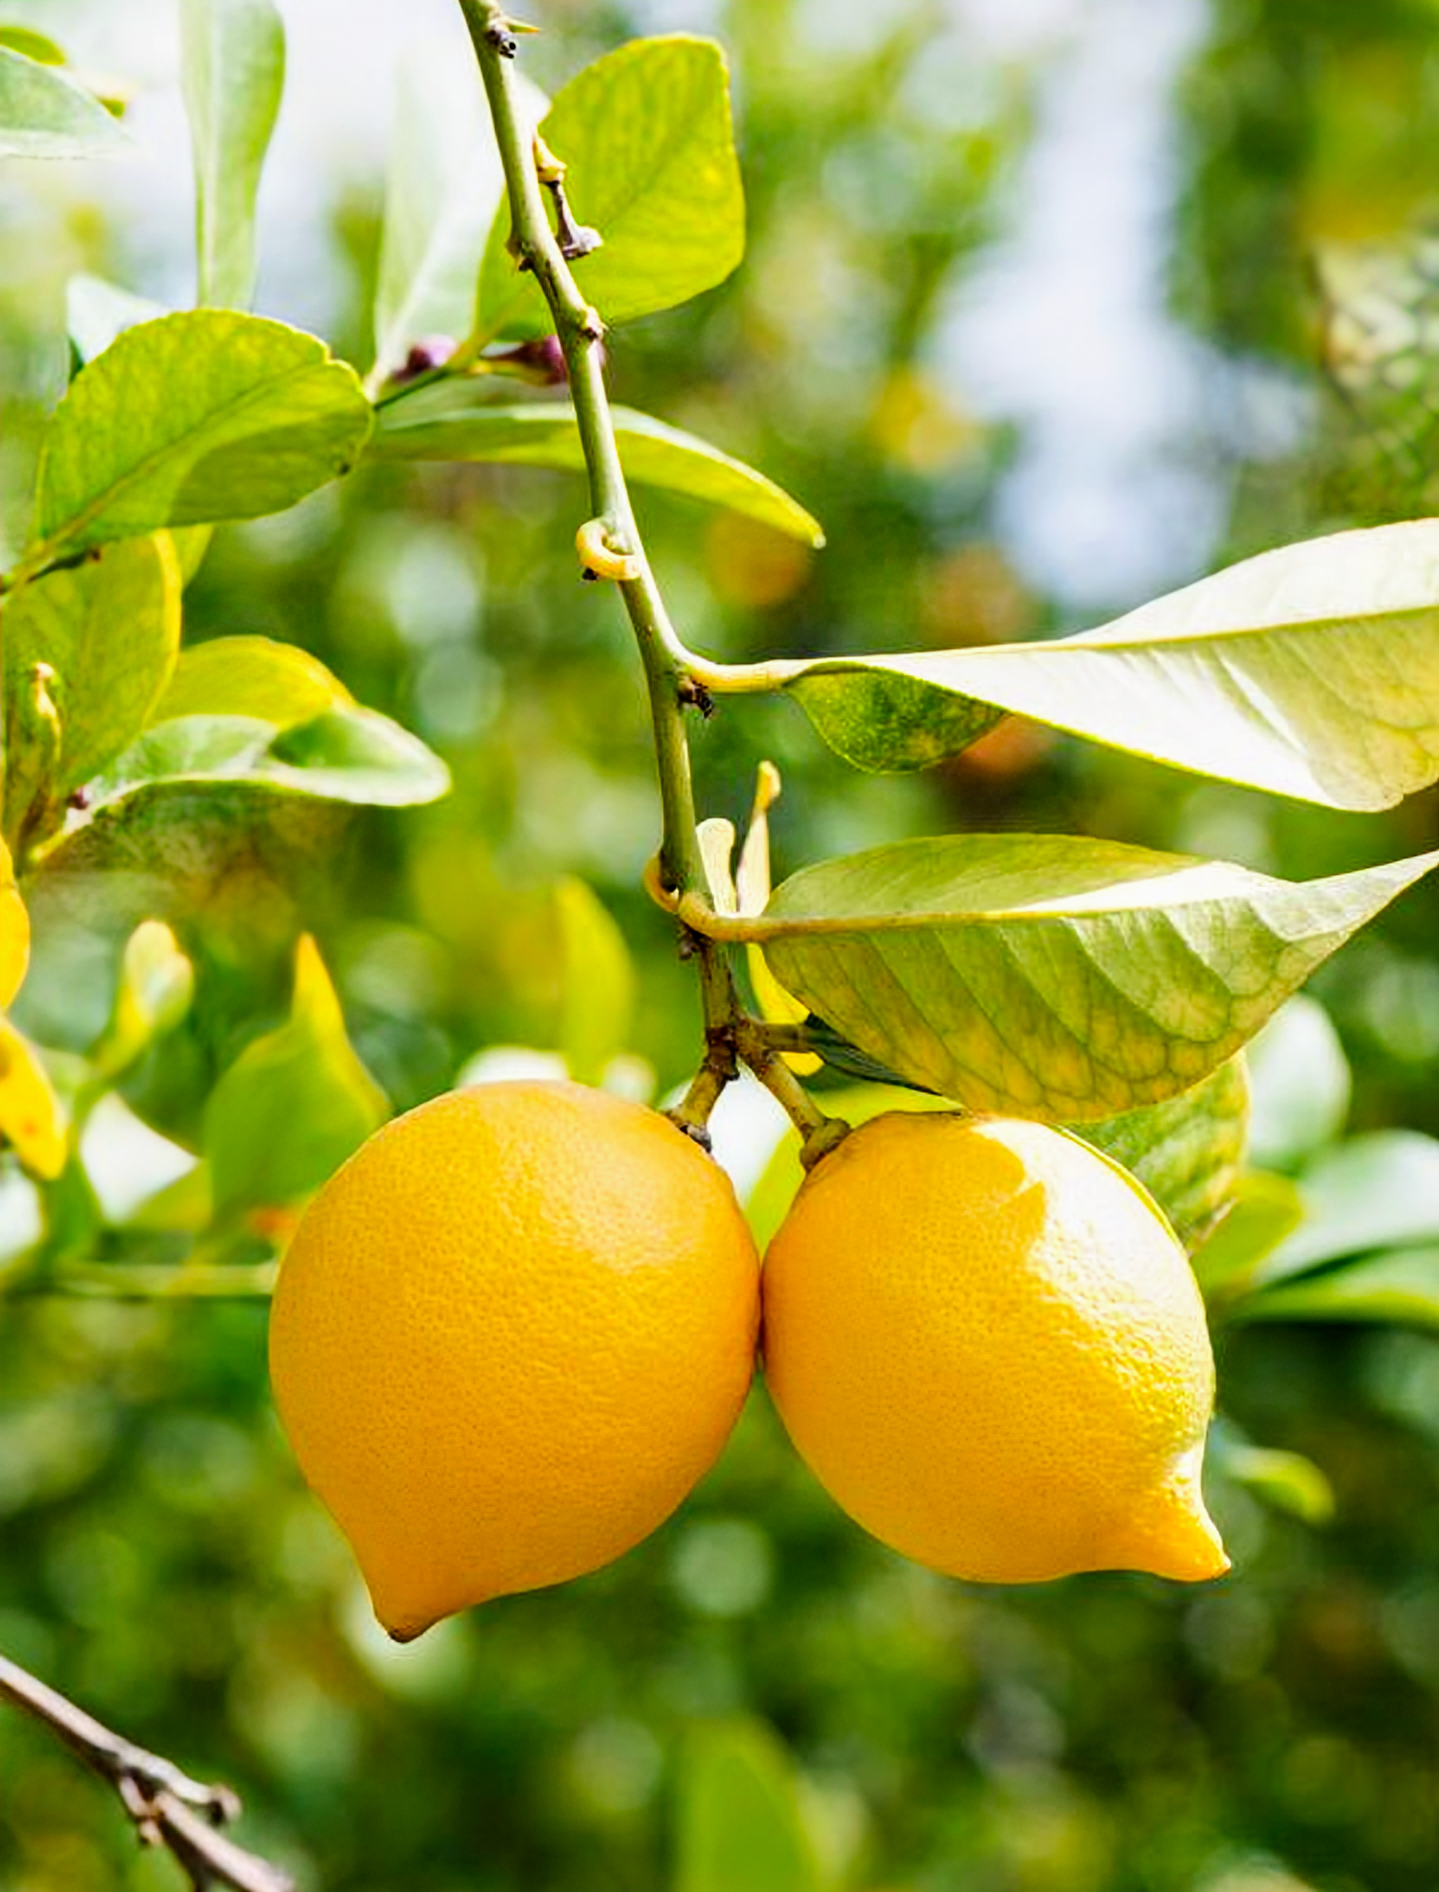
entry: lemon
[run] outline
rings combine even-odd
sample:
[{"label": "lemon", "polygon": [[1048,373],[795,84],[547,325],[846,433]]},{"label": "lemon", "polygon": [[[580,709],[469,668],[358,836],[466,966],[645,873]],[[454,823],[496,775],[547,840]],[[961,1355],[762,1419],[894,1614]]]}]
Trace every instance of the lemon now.
[{"label": "lemon", "polygon": [[890,1112],[858,1128],[812,1170],[767,1252],[762,1279],[764,1364],[771,1393],[797,1449],[837,1501],[877,1538],[922,1563],[966,1579],[1022,1583],[1090,1569],[1131,1568],[1191,1581],[1221,1574],[1229,1564],[1200,1494],[1200,1460],[1213,1401],[1213,1366],[1203,1306],[1183,1251],[1152,1200],[1128,1173],[1071,1135],[1036,1123],[960,1115]]},{"label": "lemon", "polygon": [[570,1082],[509,1082],[449,1093],[391,1122],[370,1139],[313,1200],[281,1265],[270,1324],[271,1379],[282,1420],[305,1475],[354,1548],[380,1620],[395,1638],[408,1641],[443,1616],[489,1598],[555,1583],[605,1564],[638,1542],[666,1518],[720,1453],[752,1378],[758,1315],[758,1257],[725,1173],[663,1115]]}]

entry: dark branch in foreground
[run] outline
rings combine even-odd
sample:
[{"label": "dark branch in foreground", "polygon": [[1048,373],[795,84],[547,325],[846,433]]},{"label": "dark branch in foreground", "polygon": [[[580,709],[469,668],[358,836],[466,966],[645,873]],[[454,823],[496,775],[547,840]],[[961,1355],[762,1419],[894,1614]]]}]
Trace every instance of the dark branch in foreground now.
[{"label": "dark branch in foreground", "polygon": [[142,1844],[167,1848],[187,1873],[196,1892],[227,1886],[233,1892],[295,1892],[294,1881],[278,1868],[241,1848],[219,1829],[239,1815],[240,1801],[229,1787],[195,1782],[169,1762],[119,1737],[54,1690],[0,1655],[0,1697],[48,1725],[82,1762],[115,1788]]}]

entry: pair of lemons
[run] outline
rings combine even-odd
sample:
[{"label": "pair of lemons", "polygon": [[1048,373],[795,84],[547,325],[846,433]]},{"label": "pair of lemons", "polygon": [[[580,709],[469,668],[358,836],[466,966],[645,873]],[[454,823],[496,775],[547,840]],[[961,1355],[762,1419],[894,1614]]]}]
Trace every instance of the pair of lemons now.
[{"label": "pair of lemons", "polygon": [[1214,1391],[1204,1311],[1182,1249],[1135,1180],[1074,1137],[1035,1123],[959,1115],[890,1113],[851,1133],[812,1170],[761,1264],[725,1173],[665,1116],[575,1084],[516,1082],[451,1093],[398,1118],[372,1138],[314,1200],[282,1264],[271,1320],[271,1372],[281,1415],[304,1472],[352,1542],[382,1624],[401,1641],[471,1603],[577,1576],[616,1557],[659,1525],[719,1455],[749,1389],[760,1326],[767,1384],[798,1450],[842,1507],[887,1544],[946,1573],[983,1581],[1031,1581],[1094,1568],[1136,1568],[1187,1580],[1219,1575],[1228,1563],[1199,1493],[1200,1459]]}]

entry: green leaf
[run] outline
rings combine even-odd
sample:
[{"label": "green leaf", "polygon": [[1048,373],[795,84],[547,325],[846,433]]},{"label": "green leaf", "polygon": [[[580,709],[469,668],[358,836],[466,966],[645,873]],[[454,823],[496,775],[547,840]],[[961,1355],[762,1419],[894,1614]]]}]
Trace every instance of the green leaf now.
[{"label": "green leaf", "polygon": [[1253,1098],[1251,1130],[1251,1158],[1260,1167],[1289,1170],[1339,1135],[1347,1119],[1352,1085],[1348,1060],[1328,1014],[1317,1000],[1301,994],[1288,1002],[1254,1040],[1249,1050]]},{"label": "green leaf", "polygon": [[[403,364],[412,345],[430,335],[464,338],[472,328],[476,288],[487,235],[504,195],[503,171],[472,67],[414,55],[400,69],[389,157],[374,318],[376,355],[370,383],[377,386]],[[521,82],[521,93],[533,119],[546,109],[544,96]]]},{"label": "green leaf", "polygon": [[1414,1247],[1378,1254],[1251,1294],[1236,1305],[1229,1318],[1246,1321],[1280,1320],[1394,1323],[1439,1330],[1439,1247]]},{"label": "green leaf", "polygon": [[1233,1198],[1221,1219],[1191,1255],[1191,1265],[1207,1302],[1226,1311],[1244,1293],[1261,1265],[1300,1224],[1305,1211],[1297,1188],[1289,1178],[1252,1170],[1239,1179]]},{"label": "green leaf", "polygon": [[298,947],[292,1015],[285,1025],[250,1044],[214,1087],[204,1113],[203,1145],[213,1184],[216,1213],[222,1217],[239,1209],[287,1207],[307,1198],[389,1115],[388,1101],[356,1055],[347,1038],[339,1001],[312,938],[305,936]]},{"label": "green leaf", "polygon": [[39,61],[10,46],[0,45],[0,157],[65,158],[110,156],[133,148],[132,140],[101,103],[52,64]]},{"label": "green leaf", "polygon": [[975,1108],[1081,1122],[1165,1100],[1198,1082],[1234,1054],[1296,987],[1355,931],[1439,860],[1439,853],[1296,886],[1242,868],[1084,838],[967,835],[895,844],[805,869],[779,887],[760,921],[728,923],[736,935],[759,940],[779,981],[850,1042],[906,1078]]},{"label": "green leaf", "polygon": [[136,1062],[156,1038],[174,1029],[188,1012],[194,992],[194,969],[169,927],[154,919],[142,923],[126,942],[114,1008],[100,1042],[90,1051],[90,1061],[100,1076],[111,1080]]},{"label": "green leaf", "polygon": [[149,719],[152,725],[193,716],[239,716],[260,719],[284,729],[333,709],[353,706],[349,692],[318,659],[293,645],[254,635],[218,638],[183,650],[168,686]]},{"label": "green leaf", "polygon": [[1409,1130],[1387,1130],[1355,1137],[1325,1152],[1297,1179],[1305,1221],[1268,1260],[1261,1276],[1265,1283],[1298,1274],[1341,1258],[1387,1248],[1439,1241],[1439,1140]]},{"label": "green leaf", "polygon": [[226,919],[253,926],[257,903],[274,911],[276,886],[313,877],[339,842],[342,815],[350,805],[414,805],[445,793],[449,778],[443,764],[415,738],[373,711],[335,709],[285,731],[257,718],[194,715],[151,727],[89,788],[90,806],[38,852],[33,864],[47,897],[91,926],[131,927],[146,917]]},{"label": "green leaf", "polygon": [[1160,1205],[1186,1248],[1191,1248],[1232,1202],[1244,1160],[1250,1089],[1242,1055],[1230,1059],[1202,1083],[1168,1101],[1078,1126],[1075,1132],[1139,1178]]},{"label": "green leaf", "polygon": [[6,602],[4,620],[4,684],[7,696],[20,691],[37,663],[49,664],[57,674],[47,687],[60,716],[60,745],[47,790],[60,801],[114,760],[145,725],[174,668],[180,637],[181,589],[178,563],[166,534],[117,542],[86,562],[25,585]]},{"label": "green leaf", "polygon": [[260,176],[279,107],[284,79],[285,52],[283,24],[271,0],[181,0],[182,85],[190,126],[195,177],[199,303],[236,309],[249,305],[255,274],[254,219]]},{"label": "green leaf", "polygon": [[137,791],[170,783],[231,782],[242,780],[253,787],[362,805],[409,806],[434,800],[449,787],[446,766],[414,736],[380,714],[354,705],[335,707],[285,729],[259,718],[236,715],[191,715],[151,726],[89,789],[91,819]]},{"label": "green leaf", "polygon": [[[540,465],[583,472],[585,463],[573,409],[567,404],[499,405],[474,383],[455,379],[438,383],[382,408],[370,451],[383,459],[466,461]],[[825,543],[821,526],[803,507],[764,475],[699,438],[635,410],[617,406],[612,415],[627,477],[734,511],[817,548]]]},{"label": "green leaf", "polygon": [[790,1757],[767,1727],[757,1722],[737,1720],[696,1729],[688,1740],[679,1788],[676,1892],[821,1892],[827,1881],[802,1815]]},{"label": "green leaf", "polygon": [[12,25],[2,25],[0,29],[0,47],[7,48],[43,65],[62,66],[67,62],[61,46],[47,36],[31,29]]},{"label": "green leaf", "polygon": [[39,472],[38,534],[42,543],[30,557],[53,557],[158,528],[252,517],[285,509],[355,464],[370,431],[371,411],[352,368],[331,358],[323,342],[277,322],[228,311],[196,309],[128,329],[74,381],[47,428]]},{"label": "green leaf", "polygon": [[610,1062],[627,1048],[635,991],[634,967],[622,931],[591,889],[580,879],[566,878],[557,884],[555,894],[563,951],[561,1048],[571,1077],[584,1084],[599,1085]]},{"label": "green leaf", "polygon": [[97,276],[82,272],[69,279],[66,290],[66,318],[67,332],[75,355],[81,365],[87,364],[105,351],[118,336],[126,330],[157,319],[169,313],[162,305],[134,294]]},{"label": "green leaf", "polygon": [[[678,305],[723,281],[738,266],[744,251],[744,202],[730,116],[727,67],[721,49],[710,40],[678,36],[634,40],[584,69],[557,96],[541,127],[546,143],[567,167],[563,185],[575,220],[600,232],[604,247],[574,263],[576,281],[606,322],[613,324]],[[507,249],[509,214],[503,206],[491,232],[480,278],[476,326],[485,336],[541,334],[549,329],[543,301],[531,277],[519,274]]]},{"label": "green leaf", "polygon": [[1439,778],[1439,522],[1424,520],[1349,532],[1288,546],[1237,565],[1094,630],[1055,641],[805,663],[787,683],[830,746],[859,766],[875,770],[921,768],[968,745],[1006,710],[1193,772],[1333,807],[1368,811],[1389,806]]},{"label": "green leaf", "polygon": [[1241,1485],[1273,1508],[1315,1526],[1328,1523],[1334,1515],[1335,1503],[1331,1484],[1318,1465],[1300,1454],[1256,1446],[1240,1433],[1229,1420],[1217,1420],[1210,1430],[1206,1447],[1206,1471]]}]

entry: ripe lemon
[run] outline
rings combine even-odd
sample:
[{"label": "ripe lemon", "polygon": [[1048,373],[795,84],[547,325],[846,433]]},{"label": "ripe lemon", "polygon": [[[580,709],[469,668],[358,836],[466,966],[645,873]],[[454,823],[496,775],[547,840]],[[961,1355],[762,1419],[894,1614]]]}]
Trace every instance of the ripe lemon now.
[{"label": "ripe lemon", "polygon": [[1220,1575],[1229,1564],[1199,1492],[1200,1461],[1214,1394],[1212,1358],[1201,1300],[1183,1252],[1161,1214],[1134,1178],[1073,1136],[1036,1123],[958,1115],[893,1112],[858,1128],[812,1170],[769,1248],[762,1277],[763,1349],[768,1385],[793,1441],[822,1484],[859,1523],[892,1547],[947,1574],[982,1581],[1029,1582],[1089,1569],[1132,1568],[1190,1581]]},{"label": "ripe lemon", "polygon": [[495,1596],[556,1583],[611,1561],[659,1525],[718,1456],[751,1384],[758,1317],[758,1256],[725,1174],[665,1116],[572,1083],[522,1081],[483,1086],[442,1096],[387,1124],[358,1151],[311,1203],[282,1262],[269,1327],[271,1375],[279,1411],[303,1471],[351,1541],[382,1624],[399,1640],[411,1639],[444,1615]]}]

